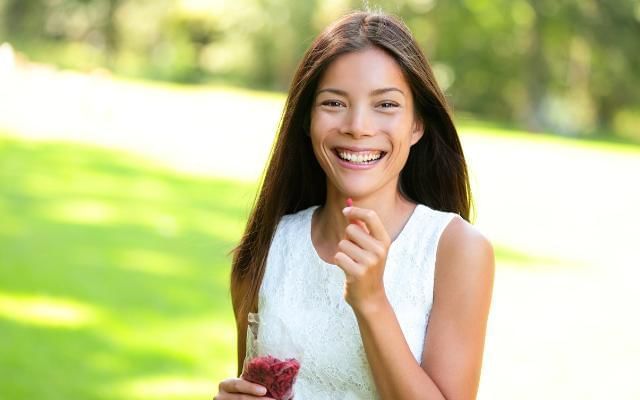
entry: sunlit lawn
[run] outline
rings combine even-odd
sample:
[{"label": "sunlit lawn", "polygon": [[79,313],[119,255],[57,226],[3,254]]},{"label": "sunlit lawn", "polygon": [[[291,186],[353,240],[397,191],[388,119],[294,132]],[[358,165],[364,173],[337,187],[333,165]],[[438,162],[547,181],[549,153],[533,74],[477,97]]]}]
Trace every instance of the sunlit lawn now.
[{"label": "sunlit lawn", "polygon": [[[245,92],[219,90],[204,93],[132,86],[108,99],[109,118],[81,121],[70,131],[70,139],[114,145],[133,151],[109,150],[65,140],[65,125],[47,132],[48,125],[73,123],[74,108],[43,101],[33,113],[42,117],[38,122],[28,116],[12,120],[12,113],[5,113],[5,122],[26,130],[0,134],[0,399],[199,399],[211,397],[219,380],[235,373],[235,334],[228,292],[229,252],[237,242],[255,193],[256,185],[179,173],[132,152],[184,166],[253,179],[262,170],[283,96],[264,97]],[[619,394],[640,393],[640,386],[617,377],[629,370],[640,351],[635,340],[640,324],[629,322],[631,285],[640,275],[632,268],[640,189],[632,183],[640,171],[640,150],[634,146],[577,142],[463,122],[461,132],[477,205],[477,227],[493,241],[498,265],[480,399],[603,398],[600,393]],[[594,369],[585,359],[608,366],[609,374]],[[156,104],[134,109],[128,106],[149,98]],[[580,383],[590,379],[601,383],[602,390]],[[102,102],[96,101],[91,107],[102,111]],[[608,339],[611,331],[617,332],[615,342]],[[46,113],[49,104],[61,108]]]},{"label": "sunlit lawn", "polygon": [[233,374],[235,337],[228,293],[229,258],[225,256],[238,239],[254,189],[250,185],[181,176],[128,155],[75,144],[61,143],[34,143],[0,137],[0,399],[109,399],[208,398],[215,388],[212,378]]}]

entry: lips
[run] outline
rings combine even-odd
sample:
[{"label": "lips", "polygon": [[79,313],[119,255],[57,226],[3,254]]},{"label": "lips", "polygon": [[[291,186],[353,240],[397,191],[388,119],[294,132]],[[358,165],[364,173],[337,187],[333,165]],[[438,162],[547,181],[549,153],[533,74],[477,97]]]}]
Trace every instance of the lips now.
[{"label": "lips", "polygon": [[387,152],[378,149],[368,148],[336,147],[332,151],[336,157],[337,163],[343,168],[350,170],[360,170],[373,169],[386,156]]},{"label": "lips", "polygon": [[345,162],[356,165],[365,165],[374,163],[385,156],[386,152],[376,149],[368,148],[334,147],[334,152],[339,159]]}]

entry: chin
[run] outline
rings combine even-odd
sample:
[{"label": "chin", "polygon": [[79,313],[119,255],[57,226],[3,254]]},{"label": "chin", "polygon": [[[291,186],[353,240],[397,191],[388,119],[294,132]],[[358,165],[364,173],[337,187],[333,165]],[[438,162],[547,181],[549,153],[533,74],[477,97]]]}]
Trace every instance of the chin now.
[{"label": "chin", "polygon": [[353,181],[346,182],[342,181],[341,184],[337,185],[338,191],[348,197],[359,198],[366,197],[373,194],[377,192],[380,188],[376,186],[372,186],[371,183],[359,182],[351,182]]}]

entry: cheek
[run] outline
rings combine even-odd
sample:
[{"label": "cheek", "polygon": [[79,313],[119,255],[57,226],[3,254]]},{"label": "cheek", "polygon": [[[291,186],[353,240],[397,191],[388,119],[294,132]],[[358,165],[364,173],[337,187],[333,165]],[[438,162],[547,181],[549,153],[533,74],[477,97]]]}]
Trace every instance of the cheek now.
[{"label": "cheek", "polygon": [[411,143],[412,137],[410,124],[402,123],[403,124],[396,125],[394,130],[390,132],[390,141],[391,141],[393,150],[389,161],[394,165],[393,169],[401,170],[406,162],[408,158],[411,147]]},{"label": "cheek", "polygon": [[310,136],[312,147],[317,158],[322,155],[317,153],[322,150],[320,148],[325,140],[325,135],[323,130],[316,125],[312,124],[310,126]]},{"label": "cheek", "polygon": [[326,155],[327,149],[323,148],[323,145],[325,141],[326,135],[322,129],[316,125],[315,127],[313,123],[310,126],[310,138],[313,152],[316,159],[323,168],[327,164],[327,160],[328,154]]},{"label": "cheek", "polygon": [[329,117],[320,113],[312,114],[310,125],[310,137],[316,158],[319,160],[328,157],[324,152],[328,150],[321,148],[335,125]]},{"label": "cheek", "polygon": [[312,112],[310,124],[310,130],[313,134],[315,132],[316,135],[322,135],[336,125],[335,118],[332,118],[332,116],[325,113],[319,112]]},{"label": "cheek", "polygon": [[398,119],[389,123],[389,128],[388,132],[392,135],[391,139],[394,145],[394,150],[403,153],[408,151],[411,146],[413,127],[411,121],[408,121],[404,118],[398,118]]},{"label": "cheek", "polygon": [[399,146],[402,148],[410,144],[411,128],[412,121],[403,113],[399,113],[392,115],[385,115],[384,118],[378,118],[376,121],[377,128],[391,136],[390,138],[394,143],[394,147]]}]

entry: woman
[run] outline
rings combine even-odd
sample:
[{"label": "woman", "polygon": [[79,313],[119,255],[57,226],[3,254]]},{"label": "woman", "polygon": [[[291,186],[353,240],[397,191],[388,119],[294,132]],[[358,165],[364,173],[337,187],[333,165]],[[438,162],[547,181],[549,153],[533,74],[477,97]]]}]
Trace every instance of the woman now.
[{"label": "woman", "polygon": [[[479,383],[486,327],[493,285],[494,259],[491,243],[469,223],[471,200],[467,169],[460,142],[444,97],[425,58],[407,27],[395,18],[381,13],[355,12],[340,18],[317,37],[300,63],[289,92],[280,129],[259,195],[233,260],[231,291],[237,327],[239,376],[244,361],[248,312],[259,312],[261,323],[281,319],[305,352],[295,389],[295,400],[355,398],[408,399],[475,399]],[[237,377],[220,382],[217,400],[261,398],[267,390]],[[260,339],[265,342],[276,340],[267,330]],[[353,206],[344,208],[346,198],[353,198]]]}]

